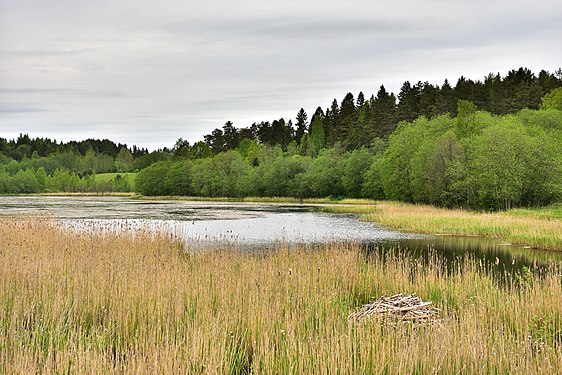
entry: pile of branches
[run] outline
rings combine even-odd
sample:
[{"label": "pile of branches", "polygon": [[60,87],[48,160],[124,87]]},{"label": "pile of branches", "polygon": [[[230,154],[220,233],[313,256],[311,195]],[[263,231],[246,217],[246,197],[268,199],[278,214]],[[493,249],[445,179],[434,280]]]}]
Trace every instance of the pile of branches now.
[{"label": "pile of branches", "polygon": [[432,302],[423,302],[419,297],[412,295],[403,296],[402,294],[397,294],[389,297],[382,297],[369,304],[365,304],[362,308],[348,317],[349,321],[358,323],[366,319],[370,319],[373,315],[390,322],[408,321],[415,322],[426,322],[438,319],[438,309],[432,306]]}]

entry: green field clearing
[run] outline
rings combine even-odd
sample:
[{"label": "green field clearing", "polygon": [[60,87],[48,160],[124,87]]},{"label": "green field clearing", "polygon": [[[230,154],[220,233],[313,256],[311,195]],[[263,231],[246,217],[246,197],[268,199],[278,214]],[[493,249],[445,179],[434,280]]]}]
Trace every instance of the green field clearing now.
[{"label": "green field clearing", "polygon": [[131,173],[108,173],[96,174],[95,177],[97,183],[107,183],[113,181],[118,177],[116,176],[121,176],[121,178],[127,178],[129,183],[131,187],[131,190],[134,191],[135,187],[135,182],[137,173]]}]

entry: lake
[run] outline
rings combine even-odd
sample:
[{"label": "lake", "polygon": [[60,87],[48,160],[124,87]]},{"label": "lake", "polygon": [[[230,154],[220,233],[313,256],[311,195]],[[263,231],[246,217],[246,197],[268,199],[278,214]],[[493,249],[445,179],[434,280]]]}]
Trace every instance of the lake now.
[{"label": "lake", "polygon": [[357,216],[321,212],[321,205],[268,204],[217,202],[135,200],[124,197],[68,197],[26,196],[22,197],[0,197],[0,214],[12,216],[31,215],[43,215],[51,217],[58,221],[63,228],[83,232],[107,232],[145,230],[165,232],[187,243],[187,249],[197,249],[202,247],[232,245],[249,250],[266,247],[276,243],[293,244],[319,244],[336,241],[360,243],[373,251],[386,252],[392,248],[426,260],[430,251],[444,258],[448,264],[453,264],[469,254],[500,270],[517,271],[524,266],[536,269],[546,268],[549,264],[562,262],[562,255],[554,252],[547,252],[511,246],[492,239],[426,236],[385,229],[375,223],[361,221]]}]

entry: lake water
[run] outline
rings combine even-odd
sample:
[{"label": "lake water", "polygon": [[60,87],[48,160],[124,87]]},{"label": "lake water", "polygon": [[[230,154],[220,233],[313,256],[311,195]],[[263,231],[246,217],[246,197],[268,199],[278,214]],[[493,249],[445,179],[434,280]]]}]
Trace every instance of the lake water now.
[{"label": "lake water", "polygon": [[175,201],[149,201],[115,197],[0,197],[0,214],[13,216],[26,215],[44,215],[52,217],[70,230],[102,232],[113,232],[121,230],[148,230],[166,232],[186,242],[189,249],[227,243],[250,249],[254,249],[281,242],[289,245],[303,243],[310,244],[336,241],[361,243],[367,248],[383,252],[393,248],[424,259],[431,250],[450,263],[454,263],[468,254],[480,259],[498,269],[516,271],[525,266],[536,269],[547,267],[550,263],[562,263],[562,255],[554,252],[545,252],[506,245],[497,240],[470,238],[424,236],[385,229],[375,223],[363,222],[353,215],[332,214],[320,212],[320,206],[310,205]]}]

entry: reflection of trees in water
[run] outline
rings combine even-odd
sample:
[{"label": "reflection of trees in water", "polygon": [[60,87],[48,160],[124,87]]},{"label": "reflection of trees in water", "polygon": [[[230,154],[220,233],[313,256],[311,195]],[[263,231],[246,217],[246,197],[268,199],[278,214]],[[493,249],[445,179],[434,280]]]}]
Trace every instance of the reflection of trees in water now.
[{"label": "reflection of trees in water", "polygon": [[378,254],[383,259],[391,256],[419,259],[423,266],[436,261],[441,262],[444,272],[451,273],[461,270],[467,259],[472,258],[480,261],[482,272],[492,275],[494,279],[502,283],[515,275],[524,273],[526,269],[538,274],[547,273],[553,264],[562,264],[562,254],[533,249],[526,249],[501,243],[499,240],[465,237],[433,237],[426,239],[406,239],[394,242],[378,243],[371,243],[366,246],[367,254]]}]

